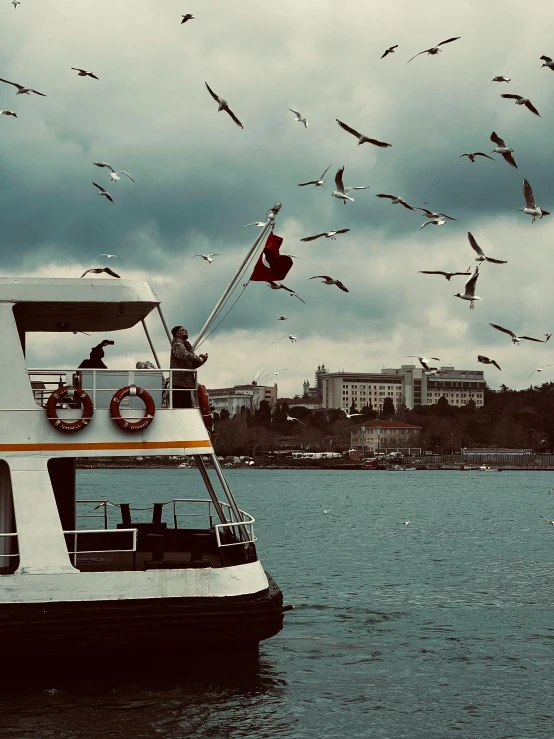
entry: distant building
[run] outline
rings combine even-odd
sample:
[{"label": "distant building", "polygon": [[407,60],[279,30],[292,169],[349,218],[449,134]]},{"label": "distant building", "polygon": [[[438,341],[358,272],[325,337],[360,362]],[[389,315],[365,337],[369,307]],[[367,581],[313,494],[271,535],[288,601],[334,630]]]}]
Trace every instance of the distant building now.
[{"label": "distant building", "polygon": [[386,449],[414,449],[420,447],[421,427],[397,421],[378,420],[380,421],[368,421],[361,426],[351,427],[351,449],[370,455]]},{"label": "distant building", "polygon": [[321,379],[322,383],[322,408],[339,408],[348,411],[353,405],[360,410],[365,406],[371,405],[374,410],[381,412],[386,397],[390,397],[395,407],[403,402],[403,378],[395,373],[388,375],[376,373],[355,373],[338,372],[324,374]]},{"label": "distant building", "polygon": [[404,403],[410,409],[421,406],[437,404],[440,398],[444,396],[450,405],[459,407],[465,405],[472,399],[478,408],[484,406],[484,392],[486,384],[483,370],[458,370],[450,366],[445,366],[438,368],[431,373],[426,373],[423,368],[413,365],[403,365],[398,369],[389,368],[383,369],[382,373],[387,375],[396,374],[403,377],[403,385]]},{"label": "distant building", "polygon": [[241,411],[242,406],[253,413],[259,408],[260,402],[265,400],[273,411],[277,401],[277,384],[270,386],[258,385],[255,381],[251,384],[247,385],[237,385],[229,388],[211,389],[207,391],[211,406],[218,412],[225,408],[232,416]]},{"label": "distant building", "polygon": [[323,394],[323,378],[328,372],[324,364],[320,364],[315,372],[315,380],[314,387],[311,387],[309,380],[304,380],[303,387],[303,397],[322,398]]},{"label": "distant building", "polygon": [[279,398],[277,402],[281,405],[286,402],[289,408],[292,408],[300,406],[308,408],[314,410],[321,409],[323,406],[321,398],[307,397],[301,397],[297,396],[293,398]]}]

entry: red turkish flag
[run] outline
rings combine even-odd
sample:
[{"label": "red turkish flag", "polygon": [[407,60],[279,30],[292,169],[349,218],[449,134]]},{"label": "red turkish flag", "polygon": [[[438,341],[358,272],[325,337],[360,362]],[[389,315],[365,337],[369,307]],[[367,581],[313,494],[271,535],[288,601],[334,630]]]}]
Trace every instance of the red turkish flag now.
[{"label": "red turkish flag", "polygon": [[280,255],[279,250],[284,238],[277,236],[272,231],[268,237],[263,250],[256,264],[249,281],[280,281],[285,278],[293,264],[292,258],[285,255]]}]

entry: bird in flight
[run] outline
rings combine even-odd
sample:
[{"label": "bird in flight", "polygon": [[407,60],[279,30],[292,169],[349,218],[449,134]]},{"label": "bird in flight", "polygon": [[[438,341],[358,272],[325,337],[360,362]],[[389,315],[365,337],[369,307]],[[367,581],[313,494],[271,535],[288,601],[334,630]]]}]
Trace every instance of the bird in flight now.
[{"label": "bird in flight", "polygon": [[478,156],[484,157],[489,159],[495,162],[494,158],[482,152],[476,152],[472,153],[465,153],[459,156],[455,161],[456,164],[461,158],[466,157],[473,163],[475,162],[475,158]]},{"label": "bird in flight", "polygon": [[517,165],[512,155],[514,151],[513,148],[507,147],[505,141],[501,138],[493,131],[491,134],[490,139],[496,146],[491,153],[500,153],[503,157],[512,167],[517,168]]},{"label": "bird in flight", "polygon": [[331,165],[331,163],[327,168],[322,174],[319,179],[314,181],[310,181],[298,184],[298,186],[316,185],[314,186],[319,187],[323,186],[324,182],[324,177],[326,173],[329,169]]},{"label": "bird in flight", "polygon": [[110,181],[115,182],[121,180],[120,174],[124,174],[133,182],[135,182],[134,178],[130,175],[127,171],[123,170],[116,171],[109,163],[103,162],[94,162],[94,165],[101,168],[106,168],[110,170]]},{"label": "bird in flight", "polygon": [[405,526],[409,525],[410,521],[408,520],[400,522],[399,521],[400,524]]},{"label": "bird in flight", "polygon": [[332,196],[342,200],[345,205],[348,200],[354,202],[354,198],[351,197],[347,194],[353,190],[360,190],[369,189],[369,186],[344,187],[343,182],[342,176],[344,171],[344,166],[341,166],[337,172],[335,176],[335,182],[336,190],[332,194]]},{"label": "bird in flight", "polygon": [[554,525],[554,520],[550,520],[544,517],[539,514],[539,517],[544,520],[549,524]]},{"label": "bird in flight", "polygon": [[343,409],[342,409],[346,417],[347,418],[349,419],[356,416],[361,416],[364,414],[360,413],[350,413]]},{"label": "bird in flight", "polygon": [[200,257],[204,260],[210,264],[214,261],[213,257],[218,256],[221,254],[213,253],[209,253],[211,254],[196,254],[192,256],[196,257]]},{"label": "bird in flight", "polygon": [[0,81],[13,86],[17,88],[17,95],[23,94],[30,95],[31,92],[40,96],[46,96],[45,94],[41,93],[36,90],[32,88],[25,87],[17,83],[14,83],[4,79],[0,78]]},{"label": "bird in flight", "polygon": [[511,336],[512,343],[519,346],[520,340],[527,340],[539,343],[545,343],[549,340],[550,336],[549,334],[546,334],[547,338],[543,340],[531,337],[524,335],[516,336],[512,331],[497,324],[489,323],[490,326],[498,330]]},{"label": "bird in flight", "polygon": [[227,101],[220,97],[211,89],[209,85],[205,82],[206,87],[212,97],[218,104],[218,112],[225,111],[240,128],[243,129],[243,125],[241,122],[229,107]]},{"label": "bird in flight", "polygon": [[281,283],[273,281],[267,282],[272,290],[278,290],[282,289],[288,292],[293,296],[298,298],[302,302],[305,304],[307,303],[295,293],[295,291],[285,286]]},{"label": "bird in flight", "polygon": [[17,9],[17,7],[20,3],[21,4],[20,0],[10,0],[10,2],[14,7],[14,9]]},{"label": "bird in flight", "polygon": [[391,147],[392,145],[388,143],[384,142],[368,137],[365,135],[352,128],[338,119],[335,120],[341,128],[354,136],[358,138],[358,146],[365,143],[370,143],[378,147],[383,148]]},{"label": "bird in flight", "polygon": [[405,355],[408,357],[413,358],[417,358],[425,371],[432,371],[428,364],[431,360],[440,361],[440,358],[434,357],[429,357],[413,355]]},{"label": "bird in flight", "polygon": [[519,95],[511,94],[501,94],[501,97],[508,99],[515,99],[515,105],[525,105],[531,112],[540,117],[540,113],[538,111],[528,98]]},{"label": "bird in flight", "polygon": [[386,194],[376,194],[376,197],[381,198],[386,198],[391,200],[391,204],[401,204],[405,208],[415,212],[415,208],[411,206],[402,198],[398,196]]},{"label": "bird in flight", "polygon": [[534,223],[537,217],[541,220],[544,215],[550,215],[550,213],[537,206],[535,200],[532,189],[527,179],[523,179],[523,192],[526,203],[526,207],[518,209],[521,211],[532,216],[532,223]]},{"label": "bird in flight", "polygon": [[472,234],[468,231],[468,238],[471,246],[478,255],[475,260],[481,262],[485,261],[498,264],[506,264],[508,261],[495,259],[486,256],[484,252],[478,244]]},{"label": "bird in flight", "polygon": [[188,13],[184,15],[182,15],[182,19],[181,24],[183,24],[190,20],[195,19],[195,16],[192,14]]},{"label": "bird in flight", "polygon": [[547,67],[554,71],[554,63],[553,59],[545,55],[544,55],[539,58],[545,62],[541,65],[541,69],[543,67]]},{"label": "bird in flight", "polygon": [[382,59],[386,57],[389,54],[395,53],[395,49],[398,48],[398,45],[393,45],[385,50],[385,51],[380,58]]},{"label": "bird in flight", "polygon": [[329,285],[336,285],[340,290],[346,292],[350,292],[341,281],[334,279],[329,276],[320,275],[309,278],[310,279],[322,278],[322,284]]},{"label": "bird in flight", "polygon": [[467,276],[473,274],[470,272],[455,272],[441,271],[439,270],[435,271],[423,270],[418,273],[425,274],[429,274],[433,275],[436,274],[444,276],[449,282],[453,276],[463,275]]},{"label": "bird in flight", "polygon": [[434,218],[425,222],[420,226],[420,230],[429,225],[433,225],[440,226],[444,225],[448,222],[443,218]]},{"label": "bird in flight", "polygon": [[496,76],[490,81],[493,82],[504,82],[509,83],[511,80],[511,78],[508,78],[504,76]]},{"label": "bird in flight", "polygon": [[301,113],[292,109],[289,109],[289,111],[294,113],[293,114],[297,117],[295,118],[296,122],[298,122],[303,123],[306,129],[308,128],[308,122],[306,118],[301,115]]},{"label": "bird in flight", "polygon": [[254,222],[247,224],[246,224],[244,228],[251,227],[249,226],[262,227],[266,225],[264,224],[266,223],[257,221],[258,222]]},{"label": "bird in flight", "polygon": [[281,321],[287,320],[287,316],[286,315],[282,315],[278,317],[278,320]]},{"label": "bird in flight", "polygon": [[554,365],[550,364],[546,364],[548,365],[544,365],[534,370],[528,377],[528,379],[536,372],[541,372],[547,367],[554,366]]},{"label": "bird in flight", "polygon": [[470,309],[474,309],[474,301],[478,300],[482,300],[480,297],[475,295],[476,284],[479,274],[479,267],[476,267],[473,275],[469,279],[466,283],[465,288],[464,294],[458,293],[453,296],[469,301],[470,301]]},{"label": "bird in flight", "polygon": [[17,114],[15,112],[7,110],[0,110],[0,115],[3,115],[15,117],[17,118]]},{"label": "bird in flight", "polygon": [[477,357],[477,361],[481,363],[489,365],[493,365],[499,369],[497,370],[501,370],[501,368],[496,361],[487,357],[483,355],[478,355]]},{"label": "bird in flight", "polygon": [[93,268],[88,270],[80,276],[82,278],[90,273],[97,274],[105,273],[115,278],[120,278],[120,276],[108,267],[102,268]]},{"label": "bird in flight", "polygon": [[101,254],[96,255],[96,257],[116,258],[121,261],[120,257],[118,255],[114,254],[101,253]]},{"label": "bird in flight", "polygon": [[334,230],[327,232],[323,232],[307,237],[305,237],[299,240],[303,242],[307,242],[315,240],[321,237],[330,238],[328,239],[336,240],[335,235],[349,232],[349,228],[344,229]]},{"label": "bird in flight", "polygon": [[300,423],[305,426],[304,422],[300,421],[300,419],[293,417],[291,417],[287,412],[286,419],[286,420],[290,422],[294,422],[295,421]]},{"label": "bird in flight", "polygon": [[113,204],[114,202],[112,196],[101,186],[93,181],[92,184],[99,189],[99,191],[98,195],[103,196]]},{"label": "bird in flight", "polygon": [[440,47],[446,44],[457,40],[462,37],[453,37],[441,42],[434,47],[424,50],[413,56],[407,63],[409,63],[418,56],[425,53],[429,55],[435,55],[442,51]]},{"label": "bird in flight", "polygon": [[449,220],[457,220],[443,213],[439,212],[432,211],[421,207],[416,207],[416,210],[420,210],[424,213],[426,217],[432,219],[443,218]]},{"label": "bird in flight", "polygon": [[85,77],[87,76],[97,80],[99,79],[96,75],[83,69],[77,68],[71,68],[72,70],[77,71],[78,71],[78,76]]}]

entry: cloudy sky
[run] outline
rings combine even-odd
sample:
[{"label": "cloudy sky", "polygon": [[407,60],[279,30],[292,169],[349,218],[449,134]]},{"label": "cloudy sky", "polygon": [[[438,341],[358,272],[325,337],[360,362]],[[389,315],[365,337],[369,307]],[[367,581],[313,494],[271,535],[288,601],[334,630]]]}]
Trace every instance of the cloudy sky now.
[{"label": "cloudy sky", "polygon": [[[116,268],[125,277],[148,279],[162,301],[169,324],[184,323],[195,336],[254,239],[245,223],[262,219],[276,200],[284,203],[275,229],[284,239],[282,252],[299,256],[285,283],[297,291],[308,305],[259,283],[252,283],[219,329],[203,347],[211,355],[200,377],[210,387],[249,381],[263,364],[263,375],[288,367],[279,378],[280,394],[293,395],[321,361],[331,370],[374,371],[404,363],[406,354],[427,354],[464,369],[476,368],[478,352],[497,359],[503,370],[484,368],[490,386],[525,387],[530,371],[554,360],[554,343],[512,345],[509,338],[489,327],[489,321],[538,337],[554,330],[553,258],[554,216],[535,223],[523,213],[522,178],[529,179],[539,204],[554,213],[554,72],[541,66],[540,55],[554,56],[554,5],[546,0],[536,0],[529,15],[516,0],[391,2],[387,4],[353,0],[343,7],[334,0],[165,0],[161,2],[129,0],[23,0],[17,10],[6,0],[0,0],[0,77],[43,91],[48,97],[16,96],[14,88],[0,83],[0,109],[14,110],[19,118],[0,116],[1,275],[78,277],[87,267],[102,266],[94,255],[108,251],[122,257]],[[29,338],[29,366],[69,366],[87,356],[92,340],[85,336],[53,338],[39,333]],[[453,296],[465,282],[418,274],[419,269],[465,270],[476,263],[466,235],[470,230],[488,255],[509,260],[507,265],[484,264],[478,281],[476,309]],[[140,330],[119,333],[106,361],[112,368],[150,357]],[[493,150],[489,137],[493,129],[514,148],[517,171],[501,160],[453,163],[461,153]],[[419,230],[425,218],[375,197],[378,192],[399,194],[411,204],[445,212],[459,220]],[[346,184],[371,186],[346,206],[332,197],[334,171],[344,164]],[[362,145],[336,125],[335,118],[393,145],[388,150]],[[207,94],[204,81],[227,100],[245,126],[241,131]],[[130,172],[136,180],[109,184],[109,173],[92,166],[98,159]],[[336,228],[352,229],[336,241],[299,242],[303,236]],[[529,96],[542,117],[499,97],[503,91]],[[462,36],[436,56],[421,55],[407,66],[409,57],[451,36]],[[168,363],[167,343],[154,314],[148,319],[165,367]],[[326,273],[345,282],[349,295],[308,278]],[[297,183],[318,177],[332,163],[324,188],[297,188]],[[116,205],[97,196],[92,179],[108,187]],[[288,107],[300,110],[309,120],[308,131],[295,121]],[[222,253],[211,266],[191,255],[208,252]],[[77,77],[71,66],[93,71],[100,80]],[[298,342],[277,341],[285,330],[298,335]],[[509,85],[490,82],[495,74],[513,78]],[[396,53],[380,60],[384,48],[398,43]],[[189,12],[197,18],[181,26],[181,14]]]}]

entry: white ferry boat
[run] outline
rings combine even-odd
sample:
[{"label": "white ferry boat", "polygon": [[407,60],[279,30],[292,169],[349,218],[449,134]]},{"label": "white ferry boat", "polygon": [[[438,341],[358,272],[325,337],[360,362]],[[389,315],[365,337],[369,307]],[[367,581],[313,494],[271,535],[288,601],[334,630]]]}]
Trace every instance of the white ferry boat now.
[{"label": "white ferry boat", "polygon": [[[158,298],[147,283],[121,279],[0,279],[0,653],[19,662],[53,652],[58,660],[81,651],[113,657],[114,653],[185,652],[189,654],[233,647],[248,655],[257,652],[259,642],[281,631],[284,611],[282,593],[257,558],[253,517],[238,508],[216,456],[194,389],[194,408],[172,408],[173,372],[161,367],[144,319],[155,310],[170,338]],[[76,457],[86,458],[93,467],[96,457],[184,455],[194,460],[207,494],[194,498],[183,497],[171,502],[172,524],[163,521],[161,504],[153,505],[151,523],[134,523],[131,501],[117,501],[118,507],[109,509],[121,520],[111,528],[106,501],[92,501],[103,513],[103,527],[83,529],[76,489]],[[101,333],[126,330],[142,324],[157,365],[156,369],[78,369],[74,367],[27,368],[26,343],[29,333]],[[164,493],[154,486],[153,501],[165,499]],[[206,470],[206,456],[213,473]]]}]

